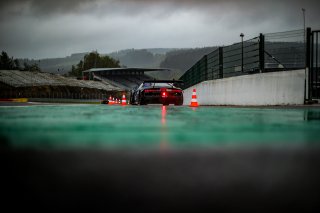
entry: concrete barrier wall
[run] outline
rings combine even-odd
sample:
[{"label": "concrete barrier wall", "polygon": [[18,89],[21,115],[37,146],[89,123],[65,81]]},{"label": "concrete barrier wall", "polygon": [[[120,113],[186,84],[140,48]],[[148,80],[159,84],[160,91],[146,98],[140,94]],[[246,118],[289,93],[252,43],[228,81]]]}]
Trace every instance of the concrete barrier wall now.
[{"label": "concrete barrier wall", "polygon": [[305,74],[305,70],[295,70],[293,71],[288,71],[267,73],[263,73],[233,77],[202,82],[184,90],[184,105],[189,105],[191,100],[192,92],[193,88],[196,88],[197,92],[197,99],[200,105],[279,105],[287,105],[304,104]]}]

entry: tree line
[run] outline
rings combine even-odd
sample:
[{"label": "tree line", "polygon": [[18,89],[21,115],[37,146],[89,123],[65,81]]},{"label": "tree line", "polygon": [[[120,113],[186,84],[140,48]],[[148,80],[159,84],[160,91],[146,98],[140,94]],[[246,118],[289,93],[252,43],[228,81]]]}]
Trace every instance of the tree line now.
[{"label": "tree line", "polygon": [[124,66],[129,67],[144,68],[159,67],[159,65],[164,58],[164,54],[153,53],[151,52],[147,49],[126,49],[128,50],[123,50],[116,52],[110,53],[109,55],[114,58],[120,61],[121,65]]},{"label": "tree line", "polygon": [[165,59],[160,63],[160,67],[163,68],[170,68],[180,70],[181,72],[185,72],[187,70],[192,66],[200,59],[205,55],[206,55],[217,49],[217,47],[203,47],[205,48],[185,49],[180,49],[168,52],[166,55]]},{"label": "tree line", "polygon": [[69,74],[69,76],[81,77],[83,71],[93,68],[119,68],[120,66],[120,62],[108,56],[102,56],[96,51],[94,51],[89,53],[84,56],[84,60],[80,60],[79,64],[73,65],[71,71],[67,74]]},{"label": "tree line", "polygon": [[30,71],[35,71],[40,72],[41,70],[38,64],[37,63],[29,64],[25,62],[23,64],[23,68],[20,64],[20,60],[18,59],[14,59],[13,57],[9,57],[9,55],[4,51],[2,51],[0,57],[0,70],[11,70]]}]

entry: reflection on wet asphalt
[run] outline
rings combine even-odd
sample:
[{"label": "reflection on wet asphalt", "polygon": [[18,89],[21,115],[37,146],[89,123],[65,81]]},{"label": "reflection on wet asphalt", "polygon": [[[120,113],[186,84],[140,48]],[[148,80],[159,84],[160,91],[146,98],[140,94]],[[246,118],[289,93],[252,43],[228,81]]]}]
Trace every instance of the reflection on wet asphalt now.
[{"label": "reflection on wet asphalt", "polygon": [[2,200],[3,206],[14,210],[20,207],[24,210],[47,209],[51,212],[80,212],[85,209],[89,212],[104,212],[130,209],[142,212],[206,212],[235,211],[273,212],[278,209],[319,212],[319,205],[320,153],[318,136],[320,130],[319,109],[280,109],[205,107],[193,108],[187,107],[137,106],[79,105],[58,105],[50,106],[0,107],[0,161],[4,180],[0,183],[1,191],[6,195]]},{"label": "reflection on wet asphalt", "polygon": [[146,106],[119,106],[97,105],[61,105],[51,106],[40,105],[36,106],[14,107],[0,107],[0,137],[9,144],[18,147],[58,147],[62,148],[75,147],[84,147],[133,148],[170,149],[212,147],[230,145],[236,146],[249,145],[259,145],[272,144],[276,145],[291,144],[302,144],[317,143],[320,129],[319,109],[277,109],[245,108],[209,107],[192,108],[184,106],[179,107],[175,106],[150,105]]}]

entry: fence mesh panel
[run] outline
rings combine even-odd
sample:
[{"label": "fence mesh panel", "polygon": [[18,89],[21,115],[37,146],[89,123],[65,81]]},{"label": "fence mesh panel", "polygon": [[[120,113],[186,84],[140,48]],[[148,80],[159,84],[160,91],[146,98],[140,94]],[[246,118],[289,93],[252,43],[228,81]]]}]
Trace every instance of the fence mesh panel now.
[{"label": "fence mesh panel", "polygon": [[305,44],[305,33],[303,29],[302,30],[298,30],[283,32],[265,34],[265,69],[280,68],[288,69],[297,68],[301,68],[305,67],[305,49],[306,51]]},{"label": "fence mesh panel", "polygon": [[219,74],[219,49],[218,49],[208,54],[207,59],[207,80],[211,80],[221,78],[223,77]]},{"label": "fence mesh panel", "polygon": [[246,41],[227,46],[223,48],[223,76],[226,77],[234,76],[238,75],[242,75],[251,71],[257,70],[259,67],[259,41],[258,37],[254,38]]}]

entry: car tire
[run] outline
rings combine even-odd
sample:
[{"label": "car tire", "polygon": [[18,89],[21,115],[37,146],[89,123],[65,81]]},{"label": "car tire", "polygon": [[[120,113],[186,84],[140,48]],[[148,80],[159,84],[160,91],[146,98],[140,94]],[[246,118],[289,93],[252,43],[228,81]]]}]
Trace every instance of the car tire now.
[{"label": "car tire", "polygon": [[179,106],[183,105],[183,101],[179,102],[177,102],[173,105],[178,106]]},{"label": "car tire", "polygon": [[135,103],[133,99],[134,96],[132,92],[130,95],[130,103],[131,105],[135,105]]},{"label": "car tire", "polygon": [[140,105],[147,105],[142,99],[139,104]]},{"label": "car tire", "polygon": [[139,100],[139,105],[146,105],[145,100],[144,102],[143,98],[140,97]]}]

